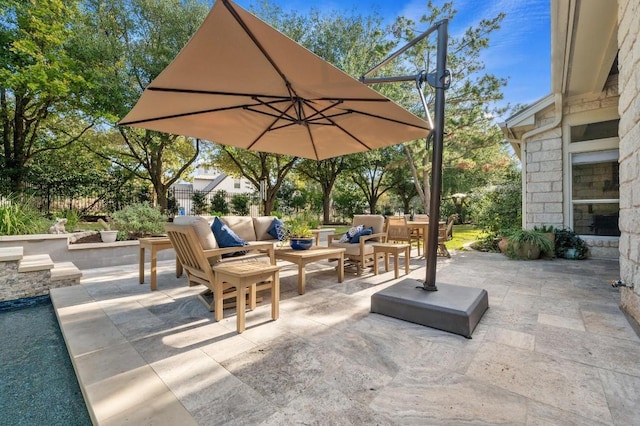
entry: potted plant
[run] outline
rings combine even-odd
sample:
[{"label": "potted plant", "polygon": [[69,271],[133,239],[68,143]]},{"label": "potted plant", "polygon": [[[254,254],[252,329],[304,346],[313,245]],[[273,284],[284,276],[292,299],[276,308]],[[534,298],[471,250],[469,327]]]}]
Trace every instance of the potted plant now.
[{"label": "potted plant", "polygon": [[100,224],[103,229],[99,231],[102,241],[108,243],[115,242],[117,238],[118,230],[111,230],[111,225],[103,219],[98,219],[98,223]]},{"label": "potted plant", "polygon": [[305,250],[310,248],[313,244],[314,239],[311,227],[304,220],[294,219],[288,224],[288,238],[292,249],[297,250]]},{"label": "potted plant", "polygon": [[588,252],[588,247],[585,242],[574,231],[569,228],[565,228],[561,229],[556,229],[555,238],[555,255],[560,258],[573,259],[586,259]]},{"label": "potted plant", "polygon": [[534,226],[534,230],[543,234],[551,242],[553,249],[548,253],[544,253],[548,257],[555,257],[555,227],[551,225],[541,225],[539,226]]},{"label": "potted plant", "polygon": [[508,237],[508,242],[505,251],[505,255],[510,258],[515,259],[523,259],[530,260],[539,258],[541,253],[553,253],[553,246],[548,238],[542,233],[532,229],[519,229],[512,232]]}]

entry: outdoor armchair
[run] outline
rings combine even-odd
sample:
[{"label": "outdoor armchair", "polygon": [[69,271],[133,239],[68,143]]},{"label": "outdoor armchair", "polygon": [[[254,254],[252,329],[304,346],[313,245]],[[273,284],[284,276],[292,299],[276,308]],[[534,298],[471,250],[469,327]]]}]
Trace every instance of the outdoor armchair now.
[{"label": "outdoor armchair", "polygon": [[[379,215],[355,215],[352,221],[352,228],[346,233],[328,235],[328,247],[344,248],[345,252],[344,257],[349,260],[344,265],[355,264],[357,270],[357,274],[361,275],[364,267],[372,267],[376,261],[373,244],[380,242],[386,242],[386,233],[384,227],[385,220],[383,216]],[[385,254],[379,254],[378,257],[382,258]],[[355,230],[360,228],[360,232]]]},{"label": "outdoor armchair", "polygon": [[[263,262],[267,264],[275,265],[274,246],[273,242],[252,242],[245,246],[220,248],[212,232],[206,219],[196,216],[182,219],[180,223],[169,223],[165,225],[166,231],[187,276],[188,281],[191,286],[201,284],[208,288],[198,296],[214,315],[216,321],[220,321],[223,316],[223,300],[236,298],[236,289],[228,283],[218,281],[212,268],[217,265],[234,262]],[[250,297],[255,297],[255,292],[270,288],[272,282],[265,282],[257,285],[250,293]],[[224,258],[222,256],[236,253],[249,251],[241,256]],[[213,301],[209,300],[213,295]]]}]

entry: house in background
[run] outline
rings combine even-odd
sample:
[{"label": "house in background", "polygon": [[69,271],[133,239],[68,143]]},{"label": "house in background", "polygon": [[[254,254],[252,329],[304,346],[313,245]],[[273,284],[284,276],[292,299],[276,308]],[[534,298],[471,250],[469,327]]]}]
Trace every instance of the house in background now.
[{"label": "house in background", "polygon": [[588,243],[591,257],[618,258],[620,262],[620,277],[629,287],[621,289],[621,306],[638,325],[640,321],[640,12],[639,0],[551,0],[552,93],[506,120],[501,126],[503,133],[514,147],[522,162],[523,200],[523,226],[550,225],[573,228]]},{"label": "house in background", "polygon": [[238,178],[231,177],[216,169],[207,169],[197,168],[192,182],[187,182],[183,181],[175,184],[171,187],[174,192],[175,197],[178,204],[180,214],[196,214],[192,210],[192,197],[194,192],[202,192],[209,204],[216,192],[223,191],[227,194],[227,203],[234,195],[241,194],[252,195],[257,191],[252,183],[244,177]]}]

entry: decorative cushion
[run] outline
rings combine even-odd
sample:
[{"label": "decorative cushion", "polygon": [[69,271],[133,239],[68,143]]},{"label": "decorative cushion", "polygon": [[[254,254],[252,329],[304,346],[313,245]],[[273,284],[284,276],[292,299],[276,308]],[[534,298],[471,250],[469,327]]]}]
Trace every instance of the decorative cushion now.
[{"label": "decorative cushion", "polygon": [[279,241],[283,241],[286,235],[286,231],[284,222],[277,218],[274,218],[268,232],[272,237],[279,240]]},{"label": "decorative cushion", "polygon": [[349,242],[351,238],[361,231],[364,227],[364,225],[356,225],[358,226],[354,226],[347,231],[340,239],[339,242]]},{"label": "decorative cushion", "polygon": [[[215,217],[212,226],[211,224],[211,229],[219,246],[223,248],[228,247],[241,247],[247,245],[247,242],[241,238],[217,217]],[[232,253],[222,255],[223,258],[242,255],[247,253],[247,251]]]},{"label": "decorative cushion", "polygon": [[[364,227],[373,227],[373,234],[383,233],[385,220],[384,216],[380,215],[355,215],[352,224],[353,226],[360,225]],[[369,242],[374,242],[380,240],[377,238],[373,239],[367,241]]]},{"label": "decorative cushion", "polygon": [[194,230],[198,238],[203,249],[206,250],[215,249],[219,247],[219,246],[213,234],[208,221],[204,218],[200,216],[176,216],[173,221],[174,224],[179,225],[190,225]]},{"label": "decorative cushion", "polygon": [[362,229],[354,235],[349,239],[349,242],[353,244],[355,243],[359,243],[361,235],[362,236],[364,236],[373,234],[373,228],[369,227]]}]

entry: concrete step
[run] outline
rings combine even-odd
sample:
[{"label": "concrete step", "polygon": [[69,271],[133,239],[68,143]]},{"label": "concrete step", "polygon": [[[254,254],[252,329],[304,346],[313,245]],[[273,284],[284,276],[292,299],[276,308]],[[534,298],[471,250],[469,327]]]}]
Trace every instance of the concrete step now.
[{"label": "concrete step", "polygon": [[59,262],[55,263],[53,269],[51,269],[51,281],[74,280],[79,280],[82,276],[82,272],[71,262]]},{"label": "concrete step", "polygon": [[48,254],[39,254],[35,255],[23,256],[19,263],[18,268],[18,273],[30,272],[34,272],[47,270],[51,270],[54,266],[53,262]]},{"label": "concrete step", "polygon": [[23,249],[22,245],[17,247],[0,247],[0,262],[18,261],[23,258]]}]

